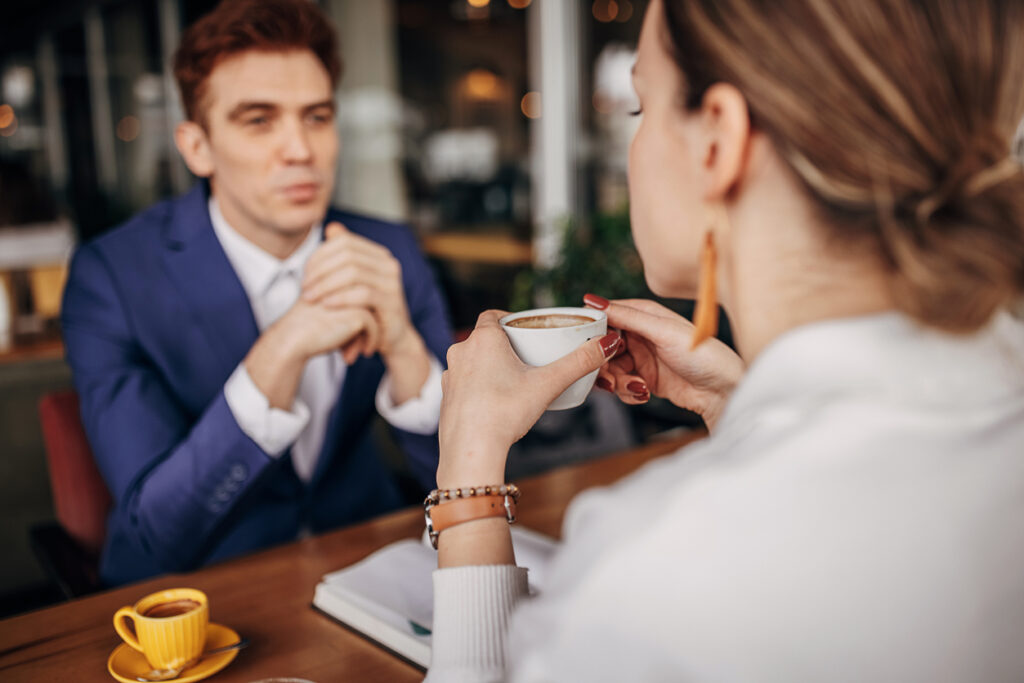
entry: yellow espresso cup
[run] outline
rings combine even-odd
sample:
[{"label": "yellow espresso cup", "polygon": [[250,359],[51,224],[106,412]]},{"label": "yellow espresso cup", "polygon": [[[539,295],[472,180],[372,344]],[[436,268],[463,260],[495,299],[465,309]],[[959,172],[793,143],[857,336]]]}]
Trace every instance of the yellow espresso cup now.
[{"label": "yellow espresso cup", "polygon": [[[209,618],[208,597],[199,590],[187,588],[175,588],[161,591],[145,596],[131,607],[121,607],[113,617],[114,627],[118,634],[129,646],[142,653],[154,669],[172,669],[186,666],[198,659],[204,649]],[[128,621],[132,622],[134,628],[129,628]]]}]

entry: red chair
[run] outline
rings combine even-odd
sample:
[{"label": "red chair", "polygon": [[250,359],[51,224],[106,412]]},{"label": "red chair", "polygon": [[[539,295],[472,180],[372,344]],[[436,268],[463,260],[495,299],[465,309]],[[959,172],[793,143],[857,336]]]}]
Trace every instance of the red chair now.
[{"label": "red chair", "polygon": [[40,561],[68,597],[77,597],[101,589],[98,573],[98,557],[106,534],[106,516],[112,504],[112,499],[93,458],[80,417],[78,395],[71,390],[46,394],[39,402],[39,414],[46,451],[52,491],[56,509],[57,523],[36,526],[31,531],[33,547]]}]

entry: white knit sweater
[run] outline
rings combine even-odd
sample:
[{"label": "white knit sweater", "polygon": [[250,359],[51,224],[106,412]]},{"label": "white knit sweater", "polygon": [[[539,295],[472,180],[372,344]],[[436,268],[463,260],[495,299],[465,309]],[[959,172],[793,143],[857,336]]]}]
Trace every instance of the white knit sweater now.
[{"label": "white knit sweater", "polygon": [[925,330],[895,313],[808,325],[785,335],[763,352],[735,393],[713,437],[653,463],[613,487],[586,492],[574,501],[566,520],[564,546],[553,563],[544,595],[524,600],[526,570],[509,566],[444,569],[435,572],[434,652],[428,681],[759,681],[987,682],[1024,680],[1024,354],[1024,324],[1004,314],[979,334],[961,338]]}]

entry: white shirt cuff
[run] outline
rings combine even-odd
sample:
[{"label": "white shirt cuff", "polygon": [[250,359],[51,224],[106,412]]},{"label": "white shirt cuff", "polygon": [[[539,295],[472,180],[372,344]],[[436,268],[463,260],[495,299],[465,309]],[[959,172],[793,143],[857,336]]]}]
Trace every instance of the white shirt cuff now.
[{"label": "white shirt cuff", "polygon": [[378,387],[375,403],[379,414],[392,426],[412,433],[426,435],[434,433],[438,429],[442,396],[441,381],[442,368],[436,357],[429,354],[430,365],[429,374],[418,395],[405,401],[401,405],[395,406],[391,398],[390,389],[390,373],[385,373]]},{"label": "white shirt cuff", "polygon": [[227,403],[241,430],[271,457],[278,457],[296,440],[310,420],[310,409],[297,397],[293,404],[291,412],[271,407],[268,400],[252,380],[243,363],[240,363],[224,385],[224,392]]}]

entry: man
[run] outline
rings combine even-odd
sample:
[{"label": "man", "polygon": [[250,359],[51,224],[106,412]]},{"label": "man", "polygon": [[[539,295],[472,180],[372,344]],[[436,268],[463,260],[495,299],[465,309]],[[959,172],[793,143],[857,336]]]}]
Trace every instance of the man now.
[{"label": "man", "polygon": [[370,428],[375,406],[391,426],[423,488],[431,488],[436,467],[441,364],[451,336],[440,293],[410,232],[403,227],[328,209],[339,145],[334,119],[333,93],[340,71],[333,31],[315,4],[306,0],[228,0],[187,30],[174,62],[187,118],[176,130],[176,143],[189,168],[203,180],[188,195],[155,206],[81,248],[73,259],[61,320],[84,422],[98,463],[115,500],[100,566],[103,580],[111,585],[170,571],[179,571],[295,538],[304,528],[315,531],[372,517],[402,504],[395,483],[374,449]]}]

